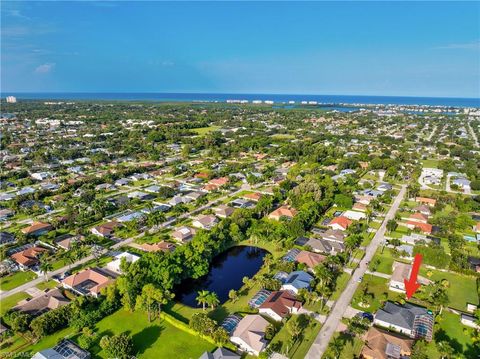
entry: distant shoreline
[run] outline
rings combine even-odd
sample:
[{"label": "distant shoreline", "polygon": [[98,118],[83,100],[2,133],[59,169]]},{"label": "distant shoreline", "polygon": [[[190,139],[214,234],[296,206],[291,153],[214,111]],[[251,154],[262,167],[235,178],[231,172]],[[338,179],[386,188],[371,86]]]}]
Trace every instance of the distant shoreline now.
[{"label": "distant shoreline", "polygon": [[3,97],[13,95],[19,100],[112,100],[135,101],[180,102],[208,102],[255,103],[255,101],[260,101],[269,105],[279,104],[288,105],[381,105],[409,105],[426,106],[449,107],[480,107],[480,98],[464,98],[430,97],[386,96],[342,95],[305,95],[283,94],[235,94],[195,93],[73,93],[66,92],[50,93],[25,93],[5,92],[1,94],[2,99]]}]

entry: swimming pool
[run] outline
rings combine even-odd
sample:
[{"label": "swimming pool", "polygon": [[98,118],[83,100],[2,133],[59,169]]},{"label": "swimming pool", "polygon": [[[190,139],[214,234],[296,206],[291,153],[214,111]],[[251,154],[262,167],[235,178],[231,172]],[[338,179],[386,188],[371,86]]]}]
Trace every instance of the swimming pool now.
[{"label": "swimming pool", "polygon": [[249,306],[252,308],[257,308],[261,306],[266,300],[270,295],[271,293],[270,291],[263,289],[261,290],[255,294],[249,302]]}]

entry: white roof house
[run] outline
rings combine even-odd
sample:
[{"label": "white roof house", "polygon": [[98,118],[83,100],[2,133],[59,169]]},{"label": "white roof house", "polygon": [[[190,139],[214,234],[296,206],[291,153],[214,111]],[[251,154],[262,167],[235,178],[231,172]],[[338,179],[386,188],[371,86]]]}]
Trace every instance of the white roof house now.
[{"label": "white roof house", "polygon": [[122,258],[125,258],[126,262],[131,263],[133,263],[140,259],[140,257],[136,255],[127,252],[123,252],[115,256],[113,261],[108,263],[106,267],[109,270],[119,274],[122,274],[120,267],[122,260]]},{"label": "white roof house", "polygon": [[348,210],[342,214],[343,216],[349,218],[347,219],[358,221],[363,219],[366,218],[366,214],[362,212],[356,211]]}]

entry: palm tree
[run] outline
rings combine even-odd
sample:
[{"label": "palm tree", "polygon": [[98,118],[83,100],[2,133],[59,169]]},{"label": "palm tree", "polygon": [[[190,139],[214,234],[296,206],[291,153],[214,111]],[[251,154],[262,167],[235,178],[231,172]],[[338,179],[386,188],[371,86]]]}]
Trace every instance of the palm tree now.
[{"label": "palm tree", "polygon": [[67,250],[63,255],[64,260],[68,263],[69,269],[70,270],[72,265],[76,262],[75,254],[73,251],[73,249],[69,250]]},{"label": "palm tree", "polygon": [[199,304],[202,304],[202,309],[205,310],[205,307],[209,300],[209,296],[210,292],[206,290],[201,290],[203,291],[198,291],[198,295],[196,299]]},{"label": "palm tree", "polygon": [[236,290],[232,289],[229,292],[229,298],[232,302],[236,302],[238,299],[238,294]]},{"label": "palm tree", "polygon": [[208,305],[210,305],[212,309],[217,306],[220,302],[220,301],[217,294],[215,292],[211,292],[208,294],[207,301]]},{"label": "palm tree", "polygon": [[437,343],[437,348],[440,354],[442,359],[451,358],[454,353],[454,350],[450,344],[446,341],[441,341]]},{"label": "palm tree", "polygon": [[42,257],[40,265],[40,271],[44,274],[45,278],[45,281],[48,281],[48,272],[53,270],[53,266],[52,265],[48,260],[48,258],[44,256],[45,257]]}]

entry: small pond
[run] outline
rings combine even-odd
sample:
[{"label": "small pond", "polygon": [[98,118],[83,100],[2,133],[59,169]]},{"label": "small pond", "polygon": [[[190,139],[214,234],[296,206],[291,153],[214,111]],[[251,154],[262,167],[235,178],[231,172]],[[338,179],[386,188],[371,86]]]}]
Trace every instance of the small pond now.
[{"label": "small pond", "polygon": [[209,273],[205,276],[195,280],[190,279],[182,282],[177,288],[175,292],[175,299],[184,304],[193,307],[200,307],[196,300],[199,290],[205,290],[217,293],[220,303],[224,303],[228,298],[228,294],[231,289],[237,290],[241,288],[243,284],[242,279],[246,276],[251,278],[256,274],[263,264],[263,258],[269,252],[261,248],[250,246],[237,246],[231,248],[215,257],[212,262]]}]

